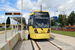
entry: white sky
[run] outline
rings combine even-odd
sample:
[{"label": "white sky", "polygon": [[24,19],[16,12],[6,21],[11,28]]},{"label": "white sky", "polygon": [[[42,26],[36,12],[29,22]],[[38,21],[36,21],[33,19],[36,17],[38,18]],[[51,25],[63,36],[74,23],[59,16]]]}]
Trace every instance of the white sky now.
[{"label": "white sky", "polygon": [[[42,5],[43,10],[46,10],[50,12],[50,15],[51,17],[54,16],[54,11],[59,11],[57,12],[56,12],[56,16],[57,16],[61,13],[63,13],[63,10],[67,16],[71,13],[69,12],[73,12],[71,11],[75,10],[75,0],[38,0],[36,1],[34,0],[32,3],[31,0],[23,0],[23,10],[26,10],[24,11],[23,12],[23,17],[25,17],[27,24],[28,22],[28,20],[30,12],[34,10],[40,10],[40,5]],[[5,10],[10,12],[11,10],[11,12],[14,11],[18,11],[19,12],[21,8],[21,0],[17,0],[15,4],[13,4],[8,1],[7,4],[3,5],[2,4],[2,9],[3,7]],[[2,19],[3,20],[7,18],[3,18],[3,14],[2,16],[0,15]],[[1,0],[2,3],[6,0]],[[12,6],[10,6],[11,3]],[[16,7],[16,8],[15,9],[15,7]],[[27,11],[28,11],[28,12],[27,13]]]}]

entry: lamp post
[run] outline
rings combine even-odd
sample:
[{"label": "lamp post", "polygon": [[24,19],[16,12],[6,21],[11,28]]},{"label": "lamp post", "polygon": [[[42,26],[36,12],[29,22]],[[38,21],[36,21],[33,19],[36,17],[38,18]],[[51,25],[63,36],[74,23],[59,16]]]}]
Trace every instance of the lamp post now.
[{"label": "lamp post", "polygon": [[[23,11],[22,13],[23,7],[23,0],[21,0],[21,36],[22,36],[23,29],[22,20],[22,15]],[[21,37],[21,38],[22,38],[23,37]]]},{"label": "lamp post", "polygon": [[[59,12],[56,10],[54,10],[54,16],[56,16],[56,12]],[[55,22],[56,21],[52,22],[55,23]]]},{"label": "lamp post", "polygon": [[23,0],[21,0],[21,32],[23,28],[22,27],[22,15],[23,11],[22,13],[23,7]]},{"label": "lamp post", "polygon": [[[56,10],[54,10],[54,16],[56,16],[56,12],[59,12]],[[56,29],[57,31],[57,27],[56,25]],[[55,20],[54,23],[56,22]]]},{"label": "lamp post", "polygon": [[56,10],[54,10],[54,16],[56,16],[56,12],[59,12]]},{"label": "lamp post", "polygon": [[[12,20],[12,31],[11,35],[13,38],[13,18]],[[12,11],[12,18],[14,15],[14,13]]]},{"label": "lamp post", "polygon": [[[5,42],[7,41],[7,37],[6,34],[7,36],[6,27],[6,20],[5,22]],[[4,11],[5,11],[5,10],[4,9]],[[5,16],[5,15],[4,14],[4,16]]]},{"label": "lamp post", "polygon": [[17,20],[17,33],[18,31],[18,18]]}]

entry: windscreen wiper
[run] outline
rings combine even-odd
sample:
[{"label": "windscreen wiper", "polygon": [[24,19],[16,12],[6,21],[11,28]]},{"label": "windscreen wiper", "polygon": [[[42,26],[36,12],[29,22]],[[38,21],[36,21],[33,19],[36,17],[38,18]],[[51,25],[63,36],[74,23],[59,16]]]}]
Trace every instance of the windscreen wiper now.
[{"label": "windscreen wiper", "polygon": [[41,27],[36,23],[34,23],[38,26],[39,26],[39,29],[40,27],[43,31],[43,28]]}]

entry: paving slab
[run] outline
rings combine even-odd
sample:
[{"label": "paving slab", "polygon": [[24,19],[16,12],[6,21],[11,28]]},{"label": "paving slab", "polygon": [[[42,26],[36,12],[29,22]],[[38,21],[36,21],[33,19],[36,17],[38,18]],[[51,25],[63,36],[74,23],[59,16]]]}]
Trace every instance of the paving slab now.
[{"label": "paving slab", "polygon": [[53,43],[64,50],[75,50],[75,47],[69,44],[67,44],[61,41],[54,39],[50,38],[49,41]]},{"label": "paving slab", "polygon": [[68,36],[55,33],[52,33],[51,31],[51,37],[58,40],[71,45],[75,47],[75,37]]},{"label": "paving slab", "polygon": [[27,41],[22,41],[18,42],[14,49],[12,50],[33,50],[31,43],[31,41],[29,40],[25,40]]},{"label": "paving slab", "polygon": [[59,50],[59,49],[47,41],[39,41],[37,42],[42,50]]}]

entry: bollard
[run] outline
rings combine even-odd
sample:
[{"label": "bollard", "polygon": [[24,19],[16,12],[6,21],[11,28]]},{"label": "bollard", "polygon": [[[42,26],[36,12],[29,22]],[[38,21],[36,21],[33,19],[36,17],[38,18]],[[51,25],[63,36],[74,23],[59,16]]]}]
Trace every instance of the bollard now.
[{"label": "bollard", "polygon": [[28,35],[29,33],[27,29],[25,32],[25,40],[28,40]]}]

